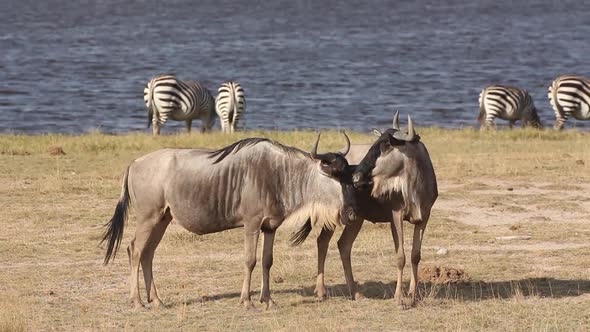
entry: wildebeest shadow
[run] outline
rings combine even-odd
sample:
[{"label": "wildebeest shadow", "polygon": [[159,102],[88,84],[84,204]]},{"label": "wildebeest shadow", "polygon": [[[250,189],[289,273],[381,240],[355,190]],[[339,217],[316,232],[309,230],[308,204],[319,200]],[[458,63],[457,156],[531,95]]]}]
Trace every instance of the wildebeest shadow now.
[{"label": "wildebeest shadow", "polygon": [[[590,293],[590,280],[566,280],[551,278],[526,278],[528,279],[489,282],[477,281],[470,281],[453,284],[437,284],[428,282],[419,284],[419,293],[421,298],[447,299],[473,302],[494,299],[506,299],[533,296],[555,298],[573,297]],[[360,292],[368,299],[385,300],[392,299],[395,291],[395,282],[387,283],[375,281],[368,281],[359,285]],[[241,294],[236,292],[207,296],[183,302],[187,304],[206,302],[232,298],[238,300]],[[305,297],[315,297],[314,286],[307,287],[277,290],[271,294],[298,294]],[[328,286],[328,297],[349,297],[348,287],[344,284]],[[256,302],[259,294],[252,291],[252,299]],[[304,303],[312,302],[316,299],[309,299],[309,301],[303,300]],[[408,285],[406,281],[403,288],[407,290]]]}]

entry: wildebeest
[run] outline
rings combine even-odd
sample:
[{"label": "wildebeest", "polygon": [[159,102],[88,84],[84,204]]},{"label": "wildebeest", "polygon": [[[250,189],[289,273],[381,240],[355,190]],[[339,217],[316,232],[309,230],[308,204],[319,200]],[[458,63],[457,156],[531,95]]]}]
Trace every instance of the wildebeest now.
[{"label": "wildebeest", "polygon": [[[275,230],[284,222],[302,225],[307,220],[330,229],[339,221],[343,203],[343,185],[351,187],[351,173],[345,158],[346,153],[334,153],[318,154],[317,150],[320,135],[310,153],[263,138],[244,139],[224,148],[214,151],[199,149],[163,149],[134,160],[125,171],[120,198],[102,241],[107,241],[105,264],[114,256],[119,247],[129,206],[133,203],[137,216],[137,226],[134,238],[127,249],[131,268],[130,298],[136,307],[143,307],[139,294],[138,277],[140,263],[144,274],[148,301],[159,307],[162,303],[153,280],[152,263],[155,250],[172,218],[181,226],[196,234],[206,234],[244,226],[245,260],[244,280],[240,300],[247,307],[253,307],[250,295],[251,274],[256,262],[256,249],[260,231],[264,232],[263,257],[263,285],[260,301],[273,306],[269,288],[269,273],[273,259],[272,252]],[[345,133],[348,148],[350,143]]]},{"label": "wildebeest", "polygon": [[[410,117],[408,117],[408,133],[403,133],[399,128],[397,111],[393,123],[393,128],[381,133],[375,130],[380,136],[372,145],[353,145],[347,158],[351,164],[357,162],[352,158],[357,158],[365,151],[364,157],[356,167],[353,175],[354,191],[346,187],[345,201],[353,203],[352,207],[356,213],[342,212],[342,222],[346,225],[340,238],[338,244],[347,284],[354,299],[363,297],[358,291],[353,276],[350,256],[353,243],[362,226],[362,222],[347,221],[348,215],[375,222],[390,222],[397,258],[397,266],[398,270],[396,290],[394,296],[398,304],[402,304],[403,297],[402,286],[403,269],[405,265],[405,255],[403,245],[403,219],[415,225],[411,259],[412,263],[412,275],[409,294],[412,304],[415,303],[421,245],[424,232],[430,216],[431,209],[438,195],[436,178],[430,158],[425,146],[420,141],[420,137],[416,134]],[[323,227],[317,240],[318,252],[318,274],[316,288],[318,297],[323,298],[326,294],[324,279],[324,264],[329,243],[334,231]],[[297,244],[302,242],[312,229],[309,223],[292,237],[292,243]],[[355,195],[353,199],[347,195]]]}]

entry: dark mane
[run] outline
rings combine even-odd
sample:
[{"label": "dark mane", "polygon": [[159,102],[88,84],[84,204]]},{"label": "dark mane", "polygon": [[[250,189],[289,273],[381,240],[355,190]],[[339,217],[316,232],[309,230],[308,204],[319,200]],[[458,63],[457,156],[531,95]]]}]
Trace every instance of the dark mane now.
[{"label": "dark mane", "polygon": [[240,140],[228,146],[209,153],[209,158],[218,158],[213,162],[214,164],[218,163],[224,159],[229,155],[233,153],[236,153],[244,148],[252,146],[262,142],[266,142],[271,144],[277,147],[288,154],[301,154],[308,158],[311,158],[310,154],[297,148],[288,146],[282,144],[267,138],[253,137],[255,138],[248,138]]}]

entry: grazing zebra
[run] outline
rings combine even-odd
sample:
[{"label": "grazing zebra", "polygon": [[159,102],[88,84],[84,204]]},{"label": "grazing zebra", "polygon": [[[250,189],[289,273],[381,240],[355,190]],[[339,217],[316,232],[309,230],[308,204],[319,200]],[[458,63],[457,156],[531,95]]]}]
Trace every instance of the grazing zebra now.
[{"label": "grazing zebra", "polygon": [[216,112],[220,119],[222,130],[225,133],[233,133],[241,116],[244,112],[246,107],[246,103],[244,91],[240,84],[235,81],[226,81],[218,88],[218,94],[216,98]]},{"label": "grazing zebra", "polygon": [[548,90],[548,97],[555,113],[556,118],[553,129],[562,130],[567,119],[570,115],[579,120],[590,120],[590,79],[578,76],[568,75],[563,75],[554,80]]},{"label": "grazing zebra", "polygon": [[495,126],[494,121],[496,117],[509,121],[510,128],[512,128],[515,122],[520,120],[522,127],[529,126],[541,129],[542,125],[531,97],[526,90],[514,87],[496,85],[492,85],[482,90],[479,97],[480,110],[478,120],[482,130]]},{"label": "grazing zebra", "polygon": [[178,121],[185,121],[187,132],[191,131],[192,119],[200,119],[202,122],[201,133],[211,129],[215,120],[215,103],[213,97],[208,89],[199,83],[191,81],[182,81],[177,79],[174,75],[165,74],[156,76],[149,82],[144,90],[144,100],[148,110],[148,127],[153,123],[153,135],[159,135],[161,126],[166,122],[168,118]]}]

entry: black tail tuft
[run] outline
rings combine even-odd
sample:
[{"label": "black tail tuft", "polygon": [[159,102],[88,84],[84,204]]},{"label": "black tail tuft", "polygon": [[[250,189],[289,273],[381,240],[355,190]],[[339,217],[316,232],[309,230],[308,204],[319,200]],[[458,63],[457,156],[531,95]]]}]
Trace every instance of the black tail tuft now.
[{"label": "black tail tuft", "polygon": [[128,187],[128,181],[129,167],[128,167],[123,178],[122,191],[113,216],[109,222],[105,226],[107,228],[100,243],[107,241],[107,250],[105,255],[104,264],[108,264],[110,260],[115,258],[116,253],[119,248],[123,235],[124,228],[128,213],[128,209],[130,204],[130,199]]},{"label": "black tail tuft", "polygon": [[311,219],[308,219],[301,229],[300,229],[292,235],[289,241],[291,242],[291,246],[298,246],[302,244],[304,242],[311,232],[312,228]]}]

